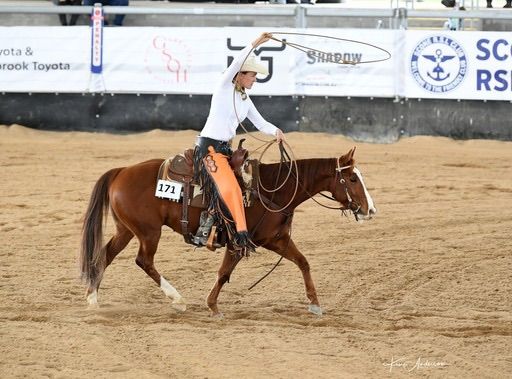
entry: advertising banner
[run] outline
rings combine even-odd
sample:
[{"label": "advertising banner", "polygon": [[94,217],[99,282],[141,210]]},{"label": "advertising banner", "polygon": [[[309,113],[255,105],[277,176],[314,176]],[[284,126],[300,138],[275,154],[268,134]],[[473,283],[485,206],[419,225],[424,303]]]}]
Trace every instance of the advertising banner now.
[{"label": "advertising banner", "polygon": [[[255,95],[336,96],[432,98],[494,100],[512,101],[512,32],[476,32],[345,29],[294,29],[283,28],[271,30],[280,41],[269,41],[252,52],[268,69],[269,75],[258,75],[258,82],[249,93]],[[222,72],[247,44],[251,43],[265,29],[240,27],[226,28],[165,28],[158,27],[104,28],[96,39],[88,26],[69,27],[0,27],[0,92],[81,92],[211,94]],[[387,58],[387,50],[392,58],[381,62],[364,63]],[[95,57],[101,57],[101,62],[96,62]]]},{"label": "advertising banner", "polygon": [[404,56],[405,88],[403,96],[417,98],[477,99],[482,100],[505,100],[512,101],[512,32],[447,32],[407,31],[406,36],[406,48]]},{"label": "advertising banner", "polygon": [[68,27],[0,27],[0,90],[6,92],[83,92],[88,90],[90,75],[90,28],[86,26]]},{"label": "advertising banner", "polygon": [[[0,58],[0,90],[15,92],[104,92],[191,94],[211,94],[216,83],[223,71],[245,46],[257,38],[263,29],[251,28],[103,28],[102,34],[101,52],[91,53],[91,29],[87,27],[62,28],[58,27],[37,28],[23,27],[19,28],[2,28]],[[368,45],[338,40],[350,38],[354,33],[349,30],[321,29],[315,30],[277,29],[276,35],[282,42],[270,41],[251,52],[270,70],[267,76],[258,75],[258,83],[250,92],[255,95],[320,95],[343,96],[395,96],[397,83],[394,72],[398,67],[393,58],[385,62],[362,64],[357,63],[385,57],[384,53]],[[389,50],[397,48],[396,33],[392,31],[375,32],[358,30],[358,38]],[[302,36],[295,33],[322,34],[330,37]],[[301,45],[301,51],[290,47],[287,42]],[[95,64],[95,56],[102,56],[102,65]],[[342,64],[334,63],[343,60],[351,63]]]},{"label": "advertising banner", "polygon": [[[238,56],[243,48],[257,38],[262,31],[253,28],[124,28],[105,28],[104,76],[106,91],[118,92],[211,94],[222,73],[234,57]],[[288,67],[289,57],[278,53],[285,49],[272,41],[254,50],[252,54],[257,56],[269,69],[269,75],[259,78],[260,83],[251,90],[251,94],[286,95],[294,94],[293,83]]]},{"label": "advertising banner", "polygon": [[295,83],[295,94],[304,95],[316,95],[378,97],[394,97],[399,84],[397,80],[398,56],[395,52],[401,50],[403,39],[397,38],[399,31],[383,30],[370,30],[336,29],[307,29],[299,32],[313,35],[301,36],[290,35],[288,40],[306,47],[303,51],[291,49],[292,63],[291,74]]},{"label": "advertising banner", "polygon": [[[238,53],[264,31],[253,28],[154,28],[123,29],[111,28],[105,30],[104,78],[107,91],[122,92],[140,92],[210,94],[221,73]],[[278,95],[395,96],[395,70],[397,66],[393,58],[385,62],[373,63],[358,63],[387,57],[385,53],[371,46],[337,39],[353,37],[351,30],[314,30],[278,29],[274,36],[283,42],[270,41],[252,51],[268,68],[269,74],[258,78],[258,85],[251,90],[251,94]],[[390,50],[395,47],[395,33],[391,31],[372,32],[367,30],[358,32],[358,38]],[[330,37],[297,35],[296,33],[320,34],[320,32]],[[301,50],[290,47],[288,41],[301,45]],[[354,63],[340,64],[342,60]]]}]

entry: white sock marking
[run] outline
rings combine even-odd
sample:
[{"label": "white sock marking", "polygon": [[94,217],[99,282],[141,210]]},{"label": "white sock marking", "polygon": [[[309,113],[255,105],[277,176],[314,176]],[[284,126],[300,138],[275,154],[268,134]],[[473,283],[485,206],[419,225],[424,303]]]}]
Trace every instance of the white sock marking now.
[{"label": "white sock marking", "polygon": [[160,287],[165,294],[167,296],[173,299],[174,300],[178,300],[182,297],[181,296],[177,290],[163,277],[161,275],[160,280]]},{"label": "white sock marking", "polygon": [[98,304],[97,297],[97,291],[95,290],[87,296],[87,301],[89,305],[96,305]]}]

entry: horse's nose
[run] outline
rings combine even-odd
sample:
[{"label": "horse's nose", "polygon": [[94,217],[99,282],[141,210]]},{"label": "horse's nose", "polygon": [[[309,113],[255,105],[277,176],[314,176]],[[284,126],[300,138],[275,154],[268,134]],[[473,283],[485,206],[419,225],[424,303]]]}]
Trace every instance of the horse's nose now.
[{"label": "horse's nose", "polygon": [[373,207],[369,209],[369,215],[370,217],[374,216],[377,212],[376,208]]}]

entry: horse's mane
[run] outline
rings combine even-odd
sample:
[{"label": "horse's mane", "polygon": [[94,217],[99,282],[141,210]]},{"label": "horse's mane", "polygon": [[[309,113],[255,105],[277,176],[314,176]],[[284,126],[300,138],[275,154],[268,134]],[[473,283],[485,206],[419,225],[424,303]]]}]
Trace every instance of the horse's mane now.
[{"label": "horse's mane", "polygon": [[[335,158],[308,158],[306,159],[297,159],[296,161],[299,172],[303,172],[327,168],[331,168],[335,163]],[[280,161],[276,163],[260,163],[260,167],[267,172],[273,173],[277,173],[281,164]],[[282,169],[284,168],[288,171],[288,162],[286,162]]]},{"label": "horse's mane", "polygon": [[[296,160],[297,168],[299,175],[299,179],[304,186],[314,182],[324,175],[332,175],[334,171],[334,167],[336,166],[336,158],[310,158],[308,159],[300,159]],[[278,163],[270,163],[268,164],[260,163],[260,177],[268,182],[276,180],[279,173],[279,184],[281,184],[283,179],[285,178],[289,170],[289,161],[284,164]],[[289,181],[291,186],[295,179],[292,177]],[[293,170],[292,173],[294,175]]]}]

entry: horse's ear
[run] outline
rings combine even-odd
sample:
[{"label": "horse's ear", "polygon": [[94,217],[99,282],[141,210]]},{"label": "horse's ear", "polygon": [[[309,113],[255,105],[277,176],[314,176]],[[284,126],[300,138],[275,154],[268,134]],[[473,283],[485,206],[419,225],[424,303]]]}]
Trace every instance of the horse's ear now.
[{"label": "horse's ear", "polygon": [[343,165],[350,164],[351,164],[352,160],[353,160],[353,156],[356,148],[354,147],[346,154],[341,157],[340,160],[341,161]]},{"label": "horse's ear", "polygon": [[349,151],[348,155],[349,159],[353,159],[354,154],[356,149],[356,146],[355,146]]}]

